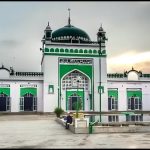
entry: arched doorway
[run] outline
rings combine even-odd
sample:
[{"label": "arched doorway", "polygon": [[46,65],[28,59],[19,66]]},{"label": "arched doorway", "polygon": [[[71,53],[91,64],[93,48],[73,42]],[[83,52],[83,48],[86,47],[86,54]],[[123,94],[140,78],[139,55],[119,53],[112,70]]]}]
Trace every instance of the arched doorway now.
[{"label": "arched doorway", "polygon": [[78,102],[78,106],[81,105],[80,109],[83,110],[84,110],[85,106],[88,103],[85,103],[85,98],[89,97],[89,95],[85,93],[89,93],[90,87],[90,81],[88,77],[84,74],[81,72],[77,70],[75,70],[71,72],[64,76],[64,78],[62,80],[62,93],[66,95],[65,98],[66,96],[66,110],[76,110],[77,108],[76,106]]},{"label": "arched doorway", "polygon": [[70,96],[68,98],[68,109],[71,110],[76,110],[77,109],[82,110],[83,109],[82,98],[79,94],[78,96],[76,92],[75,92]]},{"label": "arched doorway", "polygon": [[24,96],[20,98],[20,110],[23,111],[37,111],[37,97],[36,97],[30,93],[25,93],[27,94],[23,95]]},{"label": "arched doorway", "polygon": [[4,92],[0,93],[0,111],[10,111],[10,97],[5,94],[3,93]]}]

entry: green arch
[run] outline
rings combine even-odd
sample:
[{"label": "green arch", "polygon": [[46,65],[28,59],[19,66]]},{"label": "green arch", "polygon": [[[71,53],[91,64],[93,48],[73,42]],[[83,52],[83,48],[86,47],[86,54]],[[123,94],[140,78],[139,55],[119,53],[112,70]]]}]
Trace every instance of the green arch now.
[{"label": "green arch", "polygon": [[83,49],[81,49],[80,48],[79,53],[83,53]]},{"label": "green arch", "polygon": [[118,99],[118,88],[117,90],[113,89],[108,89],[108,97],[112,96],[116,98],[117,101]]},{"label": "green arch", "polygon": [[55,52],[59,52],[59,49],[57,48],[56,47]]},{"label": "green arch", "polygon": [[21,88],[20,91],[20,97],[23,97],[25,94],[30,93],[35,96],[37,96],[37,88]]},{"label": "green arch", "polygon": [[51,47],[50,52],[54,52],[54,48],[52,48]]},{"label": "green arch", "polygon": [[10,96],[10,88],[0,88],[0,94],[3,93],[7,95],[8,96]]},{"label": "green arch", "polygon": [[97,50],[93,50],[93,53],[96,54],[97,52]]},{"label": "green arch", "polygon": [[92,52],[91,48],[89,51],[90,55]]},{"label": "green arch", "polygon": [[78,49],[75,49],[74,52],[77,53],[78,53]]},{"label": "green arch", "polygon": [[45,52],[49,52],[49,48],[45,48]]},{"label": "green arch", "polygon": [[76,69],[77,70],[81,71],[82,72],[86,75],[92,80],[92,66],[88,65],[65,65],[61,64],[60,67],[60,79],[66,74],[69,72],[70,72]]},{"label": "green arch", "polygon": [[73,49],[70,49],[70,53],[73,53]]},{"label": "green arch", "polygon": [[69,49],[65,49],[65,52],[69,52]]},{"label": "green arch", "polygon": [[86,48],[84,51],[84,53],[87,53],[88,52]]},{"label": "green arch", "polygon": [[[64,76],[71,72],[75,70],[77,70],[82,73],[89,78],[91,83],[90,82],[91,86],[91,92],[93,96],[91,97],[90,102],[90,107],[92,110],[93,106],[93,99],[94,95],[93,88],[94,87],[93,82],[93,69],[92,65],[68,65],[60,64],[59,67],[59,84],[61,88],[61,81]],[[60,92],[61,94],[61,91]]]},{"label": "green arch", "polygon": [[64,49],[62,48],[61,47],[60,52],[64,52]]},{"label": "green arch", "polygon": [[134,96],[132,97],[136,96],[134,97],[140,97],[141,101],[142,99],[142,91],[140,90],[135,91],[137,90],[133,91],[135,90],[133,90],[129,90],[131,91],[127,91],[127,98],[130,99],[128,98]]}]

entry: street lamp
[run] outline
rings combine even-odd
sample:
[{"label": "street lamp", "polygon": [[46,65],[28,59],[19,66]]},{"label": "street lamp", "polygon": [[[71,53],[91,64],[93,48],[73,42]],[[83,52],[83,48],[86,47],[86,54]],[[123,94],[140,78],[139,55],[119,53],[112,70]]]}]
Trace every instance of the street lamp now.
[{"label": "street lamp", "polygon": [[78,118],[79,105],[79,101],[78,103],[79,100],[78,91],[80,79],[79,75],[77,78],[77,97],[76,110],[76,117]]},{"label": "street lamp", "polygon": [[60,109],[60,96],[59,98],[60,94],[60,90],[58,85],[58,106]]},{"label": "street lamp", "polygon": [[105,35],[105,33],[106,33],[103,29],[101,24],[101,28],[100,26],[98,33],[97,34],[97,39],[99,46],[99,52],[98,50],[99,56],[99,86],[98,91],[100,95],[99,110],[100,108],[100,123],[101,121],[101,61],[102,51],[101,50],[103,46],[105,49],[105,41],[108,40]]}]

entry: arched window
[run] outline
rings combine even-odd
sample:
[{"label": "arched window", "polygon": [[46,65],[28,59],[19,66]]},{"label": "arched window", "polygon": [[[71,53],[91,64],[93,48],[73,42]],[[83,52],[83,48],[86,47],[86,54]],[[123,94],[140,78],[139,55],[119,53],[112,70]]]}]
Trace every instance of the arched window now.
[{"label": "arched window", "polygon": [[[76,70],[68,74],[63,78],[62,83],[62,89],[65,90],[67,88],[84,88],[85,91],[89,90],[89,80],[85,75],[80,72]],[[79,82],[76,81],[78,80]]]}]

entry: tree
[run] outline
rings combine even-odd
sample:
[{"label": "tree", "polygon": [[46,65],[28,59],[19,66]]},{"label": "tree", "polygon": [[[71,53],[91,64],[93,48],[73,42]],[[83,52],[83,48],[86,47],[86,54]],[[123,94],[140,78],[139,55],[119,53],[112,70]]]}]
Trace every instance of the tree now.
[{"label": "tree", "polygon": [[80,109],[81,111],[82,107],[82,101],[80,100],[76,100],[78,101],[74,103],[74,105],[76,109],[76,118],[78,118],[78,113]]}]

